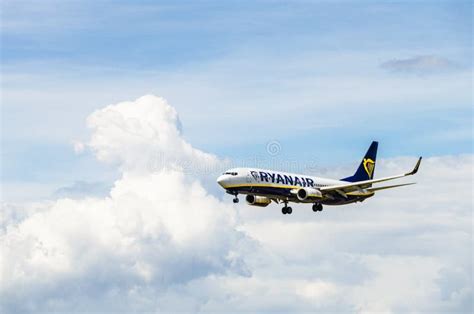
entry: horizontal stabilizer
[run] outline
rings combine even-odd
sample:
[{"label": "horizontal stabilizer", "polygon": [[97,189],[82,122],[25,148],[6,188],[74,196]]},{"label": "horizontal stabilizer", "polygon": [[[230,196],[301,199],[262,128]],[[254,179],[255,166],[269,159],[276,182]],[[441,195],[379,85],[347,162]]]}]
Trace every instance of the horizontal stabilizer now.
[{"label": "horizontal stabilizer", "polygon": [[386,186],[379,187],[375,187],[367,188],[368,191],[373,192],[386,189],[394,188],[398,187],[412,185],[417,183],[404,183],[406,184],[401,184]]},{"label": "horizontal stabilizer", "polygon": [[330,191],[350,189],[363,188],[370,188],[373,183],[375,183],[387,181],[397,179],[404,177],[409,176],[416,174],[419,168],[422,158],[420,157],[412,171],[402,174],[389,177],[385,177],[383,178],[359,181],[353,183],[341,184],[323,187],[319,189],[322,192],[326,192]]}]

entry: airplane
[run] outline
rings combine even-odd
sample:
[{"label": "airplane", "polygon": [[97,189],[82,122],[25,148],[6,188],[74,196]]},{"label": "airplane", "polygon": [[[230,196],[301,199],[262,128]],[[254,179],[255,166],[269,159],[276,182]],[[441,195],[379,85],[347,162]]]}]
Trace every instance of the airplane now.
[{"label": "airplane", "polygon": [[250,205],[262,207],[268,206],[272,201],[278,204],[283,203],[282,214],[292,214],[292,208],[288,206],[288,202],[303,203],[312,203],[312,211],[317,212],[323,210],[323,205],[341,205],[363,201],[368,198],[373,196],[377,191],[415,184],[416,183],[407,183],[376,187],[372,187],[372,184],[396,179],[417,174],[422,158],[420,156],[412,171],[402,174],[377,179],[373,179],[378,145],[378,141],[373,141],[362,160],[354,175],[338,180],[317,177],[255,168],[235,168],[227,170],[217,179],[217,183],[226,190],[226,192],[234,196],[233,203],[239,203],[238,194],[246,194],[246,202]]}]

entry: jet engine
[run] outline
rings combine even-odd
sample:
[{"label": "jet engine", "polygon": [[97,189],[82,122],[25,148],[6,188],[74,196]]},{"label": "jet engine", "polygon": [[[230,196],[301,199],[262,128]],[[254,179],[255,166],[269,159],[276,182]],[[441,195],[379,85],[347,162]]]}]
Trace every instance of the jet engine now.
[{"label": "jet engine", "polygon": [[264,207],[268,206],[271,202],[272,201],[268,198],[263,196],[258,196],[249,194],[249,195],[246,196],[246,200],[249,205]]},{"label": "jet engine", "polygon": [[300,188],[297,192],[297,198],[301,201],[309,201],[314,199],[318,199],[322,198],[322,192],[317,189],[307,187],[305,188]]}]

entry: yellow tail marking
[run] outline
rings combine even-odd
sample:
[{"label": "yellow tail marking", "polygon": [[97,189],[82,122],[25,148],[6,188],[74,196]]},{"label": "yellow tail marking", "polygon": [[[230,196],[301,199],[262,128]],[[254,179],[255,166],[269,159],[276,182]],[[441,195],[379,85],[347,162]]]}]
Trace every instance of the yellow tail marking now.
[{"label": "yellow tail marking", "polygon": [[363,163],[364,168],[367,173],[369,177],[369,179],[372,179],[373,171],[374,171],[375,163],[372,159],[368,158],[364,158]]}]

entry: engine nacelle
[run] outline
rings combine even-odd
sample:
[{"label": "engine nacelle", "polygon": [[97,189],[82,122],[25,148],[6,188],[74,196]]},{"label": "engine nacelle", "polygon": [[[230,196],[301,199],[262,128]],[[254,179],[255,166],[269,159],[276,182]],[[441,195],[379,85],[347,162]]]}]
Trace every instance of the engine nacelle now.
[{"label": "engine nacelle", "polygon": [[268,206],[271,202],[272,201],[268,198],[263,196],[258,196],[249,194],[249,195],[246,196],[246,200],[249,205],[264,207]]},{"label": "engine nacelle", "polygon": [[304,188],[300,188],[297,192],[297,198],[301,201],[308,201],[322,198],[322,194],[320,190],[308,187]]}]

